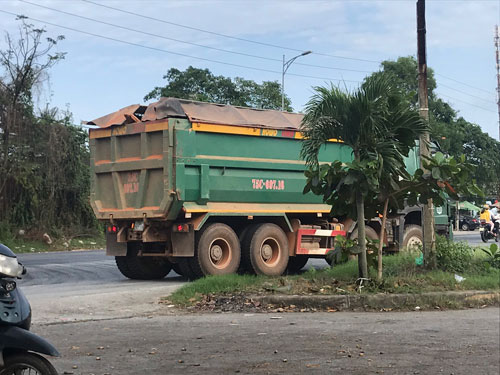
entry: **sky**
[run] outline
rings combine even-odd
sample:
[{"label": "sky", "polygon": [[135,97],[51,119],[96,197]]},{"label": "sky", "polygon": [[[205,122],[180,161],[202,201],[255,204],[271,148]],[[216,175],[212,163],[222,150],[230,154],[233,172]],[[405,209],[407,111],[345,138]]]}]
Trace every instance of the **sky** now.
[{"label": "sky", "polygon": [[[380,62],[416,54],[416,0],[172,0],[167,1],[155,0],[28,0],[0,0],[1,30],[16,36],[19,25],[14,16],[1,11],[28,16],[30,22],[47,30],[47,36],[65,35],[65,39],[57,45],[57,51],[66,53],[66,58],[50,70],[50,78],[37,98],[37,105],[42,108],[47,105],[68,108],[73,114],[75,123],[91,120],[135,103],[144,103],[143,97],[156,86],[165,86],[163,77],[170,68],[185,69],[189,66],[208,69],[217,75],[263,81],[281,81],[283,55],[288,59],[310,49],[313,53],[296,59],[285,76],[285,89],[295,111],[301,111],[313,93],[313,87],[334,84],[350,89],[356,88],[365,76],[380,69]],[[467,120],[479,125],[494,138],[499,139],[494,38],[494,26],[500,23],[500,0],[426,0],[428,65],[435,70],[438,88],[436,92]],[[0,36],[0,50],[5,48],[5,40]]]}]

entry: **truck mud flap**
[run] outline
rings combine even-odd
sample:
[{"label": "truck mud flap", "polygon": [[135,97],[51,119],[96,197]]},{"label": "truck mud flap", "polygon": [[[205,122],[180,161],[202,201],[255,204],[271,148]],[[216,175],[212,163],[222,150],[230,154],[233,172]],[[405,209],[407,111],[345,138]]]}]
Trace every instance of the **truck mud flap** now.
[{"label": "truck mud flap", "polygon": [[194,227],[190,226],[190,230],[187,232],[179,232],[173,231],[171,232],[172,246],[172,256],[177,257],[190,257],[194,256],[195,237],[195,233],[193,228]]},{"label": "truck mud flap", "polygon": [[106,255],[109,256],[126,256],[127,254],[127,243],[125,242],[118,242],[117,239],[117,234],[115,233],[107,233],[106,236]]}]

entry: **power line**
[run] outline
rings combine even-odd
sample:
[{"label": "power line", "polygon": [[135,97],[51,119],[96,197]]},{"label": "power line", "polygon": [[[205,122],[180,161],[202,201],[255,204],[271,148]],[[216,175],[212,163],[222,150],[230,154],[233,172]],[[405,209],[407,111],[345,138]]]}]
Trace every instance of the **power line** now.
[{"label": "power line", "polygon": [[[276,48],[284,50],[288,50],[296,52],[304,52],[304,50],[268,43],[237,37],[230,35],[215,32],[203,29],[185,25],[164,20],[129,11],[98,3],[88,0],[81,0],[81,1],[105,8],[142,18],[152,20],[163,23],[175,26],[222,37],[245,42]],[[318,52],[314,52],[316,55],[328,57],[335,58],[367,62],[380,64],[380,61],[376,60],[365,59],[342,56],[338,55],[334,55]]]},{"label": "power line", "polygon": [[[303,50],[252,40],[215,32],[186,25],[180,24],[133,12],[94,2],[90,0],[81,0],[81,1],[105,8],[131,15],[179,27],[197,31],[209,34],[231,39],[265,46],[298,52],[303,52]],[[367,59],[347,57],[346,56],[334,55],[318,52],[314,52],[315,55],[327,57],[351,60],[374,63],[380,64],[382,61]],[[489,91],[470,85],[466,83],[446,76],[438,73],[435,74],[463,85],[469,87],[492,94]],[[321,67],[308,64],[296,62],[295,65]],[[398,0],[385,0],[388,1],[400,1]],[[497,0],[490,0],[493,1]]]},{"label": "power line", "polygon": [[[126,41],[119,39],[105,36],[69,27],[30,17],[26,17],[34,21],[41,22],[50,25],[100,38],[138,47],[190,58],[231,66],[278,74],[283,72],[237,64],[184,54],[163,49]],[[99,23],[131,31],[174,41],[225,52],[272,61],[277,61],[281,62],[281,60],[217,48],[184,41],[138,30],[133,29],[118,25],[71,13],[22,0],[18,1],[73,16]],[[305,75],[293,73],[286,73],[290,76],[344,82],[361,83],[360,81]],[[80,0],[89,3],[142,17],[151,19],[170,24],[179,25],[170,22],[126,11],[100,4],[87,0]],[[365,71],[328,67],[310,64],[296,63],[296,65],[300,65],[337,70],[342,70],[366,73],[370,73],[370,71]],[[449,77],[436,73],[437,75],[475,89],[490,93],[490,92],[473,86]],[[470,94],[443,84],[440,85],[450,89],[481,100],[490,102],[487,99]],[[491,110],[443,94],[444,96],[487,111]],[[267,44],[265,45],[292,50],[300,52],[301,50]],[[19,16],[17,14],[0,9],[1,12],[15,16]],[[260,44],[262,43],[243,39],[245,41],[253,42]],[[191,28],[190,26],[178,25],[182,27]],[[199,29],[201,31],[211,33],[208,31]],[[369,61],[371,60],[357,59],[363,61]],[[319,53],[314,53],[317,55],[324,55]],[[222,36],[230,37],[223,34],[220,34]],[[343,57],[341,56],[329,56],[332,57]],[[191,29],[198,30],[196,27]],[[242,39],[235,37],[231,37],[237,39]],[[220,35],[218,33],[212,34]]]},{"label": "power line", "polygon": [[[242,65],[200,57],[167,50],[155,47],[148,46],[115,38],[89,32],[70,27],[57,24],[24,15],[22,16],[31,20],[72,31],[96,37],[142,48],[189,58],[225,65],[235,67],[277,74],[282,74],[282,71],[277,71],[249,66]],[[325,80],[344,82],[361,83],[360,81],[313,76],[291,73],[287,73],[287,75],[292,76]],[[21,16],[20,15],[4,10],[0,10],[0,12],[18,17]]]},{"label": "power line", "polygon": [[458,101],[463,103],[489,112],[495,113],[497,112],[492,110],[473,104],[466,101],[464,101],[460,99],[455,98],[448,95],[444,94],[441,93],[440,95],[448,98],[454,100]]},{"label": "power line", "polygon": [[471,94],[466,92],[441,83],[441,84],[438,86],[447,88],[449,89],[477,99],[479,99],[485,102],[491,103],[492,104],[496,104],[494,101],[481,97]]},{"label": "power line", "polygon": [[[18,0],[21,2],[80,18],[111,26],[168,40],[223,52],[270,61],[281,62],[281,60],[267,57],[244,53],[245,52],[232,51],[181,40],[156,34],[130,28],[124,26],[118,25],[71,13],[23,0]],[[101,4],[88,0],[80,0],[94,5],[110,9],[124,13],[176,26],[194,30],[232,39],[284,49],[291,50],[297,52],[304,52],[301,50],[267,43],[259,42],[247,39],[214,32],[185,25],[179,24],[132,12]],[[320,65],[310,64],[297,62],[293,65],[297,65],[332,70],[339,70],[363,73],[371,73],[371,71],[331,67]],[[314,52],[315,55],[370,62],[382,63],[379,61],[326,54],[322,53]],[[444,75],[437,73],[435,74],[468,87],[491,94],[489,91],[470,85],[466,83]],[[441,85],[450,89],[484,101],[488,101],[487,99],[464,92],[441,83]]]},{"label": "power line", "polygon": [[450,80],[468,87],[473,88],[477,90],[482,91],[489,94],[492,94],[492,92],[478,87],[473,86],[469,84],[444,75],[436,72],[435,74],[444,78]]},{"label": "power line", "polygon": [[[281,59],[278,59],[255,55],[242,52],[228,50],[224,49],[200,44],[186,41],[144,31],[131,28],[124,26],[111,23],[80,15],[72,13],[24,0],[19,0],[18,1],[35,6],[71,16],[114,27],[125,30],[168,40],[176,42],[195,46],[222,52],[260,59],[269,61],[282,62]],[[297,62],[295,65],[299,65],[332,70],[338,70],[362,73],[372,73],[372,71],[349,69],[324,66]]]}]

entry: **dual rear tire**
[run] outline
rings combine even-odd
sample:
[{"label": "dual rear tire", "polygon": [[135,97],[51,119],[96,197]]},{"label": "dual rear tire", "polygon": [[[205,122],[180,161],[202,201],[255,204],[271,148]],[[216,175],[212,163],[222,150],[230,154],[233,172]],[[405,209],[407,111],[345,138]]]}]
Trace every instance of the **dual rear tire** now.
[{"label": "dual rear tire", "polygon": [[127,243],[127,256],[116,256],[115,258],[116,264],[120,272],[126,277],[130,279],[145,280],[163,279],[172,269],[172,265],[165,257],[154,257],[156,256],[148,257],[138,256],[142,243],[132,242]]},{"label": "dual rear tire", "polygon": [[242,241],[242,257],[245,269],[250,272],[259,275],[278,276],[284,273],[289,263],[289,253],[287,236],[281,228],[275,224],[269,223],[257,224],[249,228]]},{"label": "dual rear tire", "polygon": [[197,278],[209,275],[220,275],[236,273],[239,267],[241,258],[241,251],[239,239],[233,229],[227,225],[222,223],[215,223],[208,226],[198,234],[195,249],[194,257],[187,259],[191,270],[190,274],[191,278]]},{"label": "dual rear tire", "polygon": [[293,257],[289,257],[287,269],[287,273],[292,274],[297,273],[304,268],[307,263],[309,259],[309,257],[305,255],[297,255]]},{"label": "dual rear tire", "polygon": [[[209,275],[219,275],[230,274],[244,270],[258,275],[277,276],[283,274],[287,269],[292,272],[300,270],[307,261],[307,257],[293,257],[289,263],[289,255],[288,240],[284,231],[277,225],[270,223],[259,223],[246,228],[240,239],[231,227],[220,222],[208,225],[196,234],[195,252],[193,257],[176,258],[176,272],[189,279],[194,279]],[[142,245],[138,243],[130,242],[128,246],[127,256],[115,256],[117,266],[122,274],[131,279],[150,280],[163,278],[172,270],[172,265],[165,257],[143,257],[138,255]]]},{"label": "dual rear tire", "polygon": [[217,275],[230,274],[238,272],[248,272],[260,275],[276,276],[284,273],[287,267],[289,258],[288,251],[288,240],[283,230],[277,225],[270,223],[263,223],[250,226],[238,237],[232,228],[222,223],[215,223],[208,226],[198,234],[195,249],[194,257],[185,259],[184,263],[187,263],[188,278],[193,279],[209,275]]}]

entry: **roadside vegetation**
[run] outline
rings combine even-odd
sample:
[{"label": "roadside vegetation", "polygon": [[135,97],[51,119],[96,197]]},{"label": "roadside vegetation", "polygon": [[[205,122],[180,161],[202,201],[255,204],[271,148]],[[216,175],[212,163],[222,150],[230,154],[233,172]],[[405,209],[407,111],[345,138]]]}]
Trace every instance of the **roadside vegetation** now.
[{"label": "roadside vegetation", "polygon": [[[302,295],[363,294],[390,293],[419,293],[441,291],[485,290],[500,291],[500,255],[496,244],[481,248],[472,247],[463,242],[452,242],[440,237],[437,244],[437,255],[438,269],[428,270],[418,264],[419,252],[383,256],[384,278],[378,282],[376,268],[369,268],[369,279],[360,284],[358,276],[358,263],[354,260],[319,270],[312,268],[299,274],[277,277],[270,277],[247,275],[210,276],[189,283],[168,297],[169,301],[180,306],[194,305],[208,296],[212,299],[218,296],[223,297],[235,294],[254,295],[279,294]],[[498,256],[487,255],[492,252]]]},{"label": "roadside vegetation", "polygon": [[70,236],[64,235],[55,239],[49,244],[42,240],[22,237],[6,236],[1,238],[0,242],[8,247],[17,254],[22,253],[28,253],[45,252],[71,250],[79,250],[104,249],[106,244],[105,237],[102,233],[94,232],[92,234],[86,235],[76,235],[72,237]]},{"label": "roadside vegetation", "polygon": [[28,22],[25,17],[19,16],[19,35],[5,35],[6,44],[0,53],[0,241],[11,246],[18,252],[27,249],[55,249],[59,240],[63,248],[67,238],[89,233],[98,238],[98,226],[89,204],[90,184],[88,138],[86,130],[74,125],[70,111],[49,107],[37,108],[38,97],[48,79],[51,68],[63,60],[66,54],[56,51],[65,36],[48,36],[44,29],[38,28]]}]

